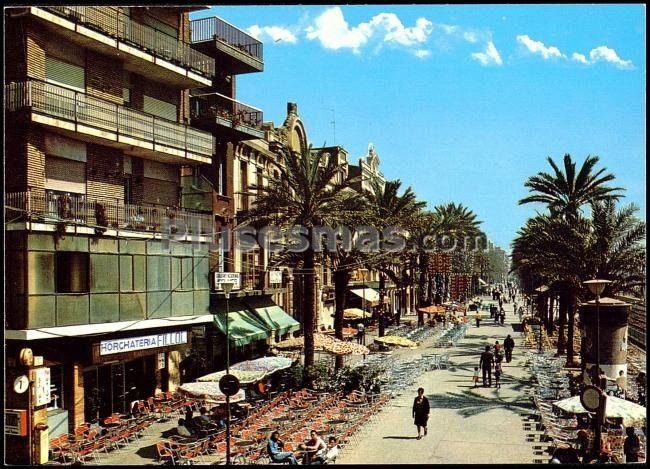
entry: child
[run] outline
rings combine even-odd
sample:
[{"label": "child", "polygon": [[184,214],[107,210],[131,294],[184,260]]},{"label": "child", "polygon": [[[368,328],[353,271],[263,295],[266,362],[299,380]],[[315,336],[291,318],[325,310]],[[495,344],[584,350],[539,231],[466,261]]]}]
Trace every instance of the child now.
[{"label": "child", "polygon": [[475,367],[473,376],[474,388],[478,387],[479,377],[479,368],[477,367]]},{"label": "child", "polygon": [[500,359],[495,362],[495,378],[496,388],[500,388],[500,377],[502,373],[501,363]]}]

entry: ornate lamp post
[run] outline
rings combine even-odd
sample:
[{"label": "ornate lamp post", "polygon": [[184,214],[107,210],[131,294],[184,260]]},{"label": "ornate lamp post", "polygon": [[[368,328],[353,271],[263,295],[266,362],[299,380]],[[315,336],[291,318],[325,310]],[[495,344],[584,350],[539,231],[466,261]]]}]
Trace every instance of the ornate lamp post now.
[{"label": "ornate lamp post", "polygon": [[[229,375],[229,364],[230,360],[229,355],[230,346],[229,337],[229,300],[230,294],[235,284],[231,282],[224,282],[220,284],[226,299],[226,370],[226,374]],[[226,465],[231,465],[230,435],[230,424],[231,416],[230,395],[226,394],[227,417],[226,426]]]},{"label": "ornate lamp post", "polygon": [[[584,281],[583,284],[587,286],[592,294],[596,295],[596,372],[597,376],[600,376],[600,320],[599,315],[600,297],[606,286],[612,281],[600,279],[594,279],[592,280]],[[604,409],[603,410],[604,405],[601,403],[596,412],[596,424],[595,435],[597,455],[599,455],[602,447],[601,435]],[[600,397],[601,401],[606,399],[605,393],[606,389],[602,389],[600,379],[598,379],[596,384],[601,391]]]},{"label": "ornate lamp post", "polygon": [[[362,286],[362,300],[363,322],[364,327],[363,340],[363,345],[367,344],[366,343],[365,334],[365,312],[366,314],[365,307],[365,284],[366,276],[368,272],[368,269],[364,268],[360,268],[359,271],[363,285]],[[365,356],[364,354],[364,358],[365,360]]]}]

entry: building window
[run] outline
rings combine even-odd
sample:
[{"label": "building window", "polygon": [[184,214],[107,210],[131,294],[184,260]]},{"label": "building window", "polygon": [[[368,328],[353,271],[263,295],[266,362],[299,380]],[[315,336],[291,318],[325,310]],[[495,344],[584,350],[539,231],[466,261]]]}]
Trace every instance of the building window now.
[{"label": "building window", "polygon": [[82,252],[65,252],[61,251],[56,253],[56,293],[87,293],[89,289],[88,272],[89,274],[89,254]]},{"label": "building window", "polygon": [[64,365],[59,365],[50,367],[50,384],[51,400],[48,406],[48,410],[61,409],[65,408],[63,380],[64,378]]}]

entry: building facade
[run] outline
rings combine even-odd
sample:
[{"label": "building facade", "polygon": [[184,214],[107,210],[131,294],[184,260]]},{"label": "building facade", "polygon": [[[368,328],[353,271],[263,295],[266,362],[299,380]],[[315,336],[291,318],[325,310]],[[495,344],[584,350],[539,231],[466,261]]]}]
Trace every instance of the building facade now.
[{"label": "building facade", "polygon": [[[218,18],[190,21],[189,13],[206,7],[38,7],[5,9],[6,72],[5,77],[5,192],[7,289],[5,333],[7,341],[7,407],[29,413],[29,435],[9,436],[8,463],[45,462],[33,443],[70,432],[83,422],[96,422],[113,413],[129,412],[131,402],[175,389],[197,372],[196,356],[210,348],[220,357],[226,340],[208,333],[222,309],[211,293],[211,271],[228,271],[234,263],[223,253],[219,234],[236,219],[232,181],[235,147],[242,139],[263,137],[261,111],[235,100],[235,75],[263,70],[262,44]],[[273,333],[264,324],[263,310],[267,318],[276,313],[263,302],[255,303],[265,339]],[[15,378],[25,374],[36,389],[20,394],[11,387]],[[33,429],[49,427],[38,434]],[[252,314],[251,305],[243,313]]]}]

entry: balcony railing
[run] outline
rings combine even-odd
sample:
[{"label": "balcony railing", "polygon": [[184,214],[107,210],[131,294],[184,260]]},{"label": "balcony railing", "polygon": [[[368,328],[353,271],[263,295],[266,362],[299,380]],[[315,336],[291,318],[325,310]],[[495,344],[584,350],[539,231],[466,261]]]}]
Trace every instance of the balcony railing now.
[{"label": "balcony railing", "polygon": [[213,77],[215,73],[215,62],[213,58],[195,50],[188,44],[174,37],[152,27],[141,24],[132,20],[117,8],[92,6],[50,6],[41,8],[62,17],[68,19],[151,53],[161,58],[191,69],[207,77]]},{"label": "balcony railing", "polygon": [[174,233],[180,236],[185,234],[202,235],[212,235],[212,214],[197,213],[172,207],[153,205],[141,205],[129,204],[119,199],[98,197],[93,199],[88,199],[84,196],[72,194],[68,196],[49,192],[42,193],[31,191],[9,193],[5,193],[5,218],[9,220],[20,219],[22,214],[29,220],[55,223],[62,222],[85,225],[98,228],[123,229],[138,231]]},{"label": "balcony railing", "polygon": [[213,155],[213,137],[210,133],[198,130],[182,124],[118,105],[78,92],[37,80],[5,85],[5,106],[8,111],[16,111],[27,108],[57,118],[78,123],[156,144],[175,148],[209,156]]},{"label": "balcony railing", "polygon": [[191,97],[191,110],[193,118],[223,119],[227,121],[235,128],[241,125],[249,127],[262,133],[263,111],[257,108],[250,106],[218,93],[209,93]]},{"label": "balcony railing", "polygon": [[212,17],[191,21],[191,41],[194,43],[216,40],[223,42],[263,62],[263,44],[248,34],[232,25],[217,17]]}]

